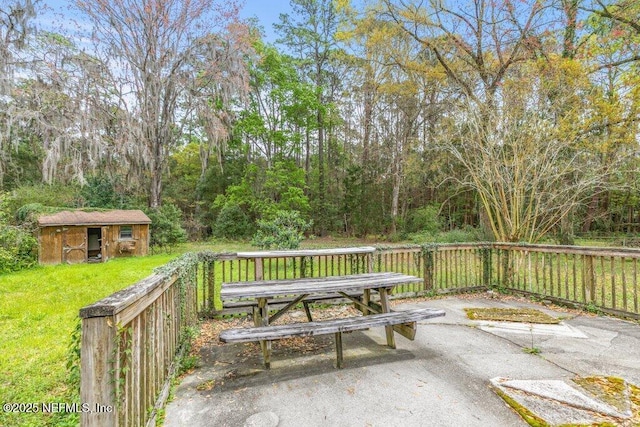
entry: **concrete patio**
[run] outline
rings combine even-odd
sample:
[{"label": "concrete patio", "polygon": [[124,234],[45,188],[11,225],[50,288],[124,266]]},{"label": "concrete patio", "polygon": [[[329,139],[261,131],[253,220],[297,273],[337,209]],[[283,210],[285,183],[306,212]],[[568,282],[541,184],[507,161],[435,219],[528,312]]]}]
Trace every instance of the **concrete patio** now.
[{"label": "concrete patio", "polygon": [[[255,344],[205,345],[200,351],[202,366],[182,379],[166,409],[165,426],[434,426],[522,426],[528,424],[497,394],[498,390],[551,425],[566,423],[583,424],[606,421],[616,425],[637,425],[638,401],[612,405],[597,399],[571,381],[577,377],[610,376],[622,378],[628,383],[640,385],[640,327],[637,323],[533,304],[523,299],[503,298],[485,292],[477,296],[449,297],[431,300],[408,300],[396,305],[395,309],[426,307],[445,309],[446,316],[419,323],[415,342],[397,336],[397,349],[386,348],[383,328],[346,334],[343,339],[345,369],[334,369],[335,358],[332,336],[313,337],[294,347],[274,344],[271,370],[263,370],[260,352]],[[539,325],[468,320],[464,309],[474,307],[531,307],[563,320],[559,325]]]}]

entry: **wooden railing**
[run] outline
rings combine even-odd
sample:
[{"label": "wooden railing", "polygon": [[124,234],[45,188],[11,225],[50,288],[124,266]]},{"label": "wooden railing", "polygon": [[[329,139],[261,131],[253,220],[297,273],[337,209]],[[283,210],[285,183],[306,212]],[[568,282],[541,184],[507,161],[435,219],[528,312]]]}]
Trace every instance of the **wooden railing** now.
[{"label": "wooden railing", "polygon": [[80,315],[82,322],[81,365],[81,400],[87,410],[81,414],[81,426],[141,426],[155,419],[155,409],[161,406],[169,391],[168,379],[174,374],[176,357],[189,327],[194,326],[197,320],[197,307],[196,303],[197,279],[196,270],[198,257],[188,256],[128,288],[82,309]]},{"label": "wooden railing", "polygon": [[230,254],[210,254],[206,256],[201,254],[204,260],[202,268],[202,286],[198,295],[200,311],[206,314],[220,314],[222,307],[219,297],[219,290],[222,283],[227,282],[321,277],[336,276],[369,272],[372,271],[372,254],[377,250],[373,247],[359,247],[357,248],[259,252],[242,252]]},{"label": "wooden railing", "polygon": [[281,253],[276,256],[257,256],[261,253],[248,253],[220,255],[203,269],[211,275],[202,281],[207,284],[201,291],[200,311],[219,315],[221,307],[216,291],[222,282],[303,277],[313,277],[339,275],[369,271],[392,271],[422,277],[423,283],[398,287],[394,292],[395,296],[413,296],[474,291],[491,288],[501,291],[514,291],[559,302],[572,304],[621,316],[640,318],[638,271],[640,250],[628,248],[605,248],[499,243],[472,243],[468,244],[445,244],[378,247],[369,259],[366,253],[337,256],[315,254],[311,251],[291,254]]},{"label": "wooden railing", "polygon": [[81,310],[83,325],[81,356],[81,400],[91,408],[115,408],[111,411],[82,413],[82,425],[107,425],[138,426],[154,420],[154,410],[163,402],[185,331],[197,322],[195,317],[225,314],[218,297],[222,282],[265,280],[344,275],[376,271],[398,272],[421,277],[422,283],[400,287],[395,292],[396,297],[465,292],[493,288],[499,291],[513,291],[640,320],[639,302],[638,265],[640,250],[495,243],[476,243],[305,251],[240,253],[226,254],[207,252],[185,255],[151,276],[126,289]]},{"label": "wooden railing", "polygon": [[638,266],[640,255],[640,250],[629,248],[605,248],[544,245],[502,244],[493,244],[493,280],[496,285],[505,289],[521,292],[562,302],[576,304],[597,311],[602,311],[619,316],[640,319],[639,299]]}]

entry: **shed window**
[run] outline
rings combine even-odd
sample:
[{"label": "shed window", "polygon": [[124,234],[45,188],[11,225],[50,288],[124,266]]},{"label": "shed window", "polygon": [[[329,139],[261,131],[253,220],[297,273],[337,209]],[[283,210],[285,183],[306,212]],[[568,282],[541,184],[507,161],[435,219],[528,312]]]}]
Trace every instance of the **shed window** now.
[{"label": "shed window", "polygon": [[133,235],[132,226],[121,226],[120,229],[120,239],[132,239]]}]

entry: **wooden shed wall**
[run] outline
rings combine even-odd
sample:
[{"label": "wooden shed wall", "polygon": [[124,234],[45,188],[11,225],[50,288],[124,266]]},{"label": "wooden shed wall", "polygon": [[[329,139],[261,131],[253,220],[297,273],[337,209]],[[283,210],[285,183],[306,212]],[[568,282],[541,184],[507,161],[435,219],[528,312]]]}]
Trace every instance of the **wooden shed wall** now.
[{"label": "wooden shed wall", "polygon": [[132,224],[132,239],[120,239],[121,227],[128,225],[88,226],[64,226],[42,227],[39,231],[39,260],[40,264],[77,263],[87,261],[88,233],[88,228],[101,228],[102,261],[112,257],[143,256],[148,254],[150,237],[148,224]]},{"label": "wooden shed wall", "polygon": [[103,227],[103,246],[106,241],[106,255],[108,258],[115,257],[138,256],[143,256],[148,254],[149,242],[149,224],[135,224],[128,226],[132,227],[132,239],[120,239],[120,232],[122,227],[127,225],[112,225],[107,227]]},{"label": "wooden shed wall", "polygon": [[39,262],[42,264],[56,264],[62,262],[62,237],[61,232],[63,227],[42,227],[39,231],[38,239],[39,243]]}]

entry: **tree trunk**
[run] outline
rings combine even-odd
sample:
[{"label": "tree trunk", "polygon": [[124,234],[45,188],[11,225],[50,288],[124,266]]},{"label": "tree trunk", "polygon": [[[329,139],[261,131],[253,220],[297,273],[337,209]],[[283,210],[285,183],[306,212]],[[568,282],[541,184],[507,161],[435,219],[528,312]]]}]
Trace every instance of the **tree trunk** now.
[{"label": "tree trunk", "polygon": [[597,190],[593,195],[588,205],[586,215],[583,224],[582,228],[582,232],[585,233],[589,232],[593,221],[596,217],[599,203],[599,193]]},{"label": "tree trunk", "polygon": [[162,180],[162,145],[159,141],[155,141],[153,148],[153,156],[151,168],[151,176],[149,200],[149,207],[154,209],[161,206]]},{"label": "tree trunk", "polygon": [[[321,211],[324,211],[325,207],[325,192],[326,188],[325,181],[324,154],[324,134],[323,115],[321,110],[319,109],[317,114],[318,126],[318,200],[319,200],[318,204]],[[321,237],[326,235],[326,225],[323,213],[320,217],[319,226],[319,234]],[[321,102],[321,94],[319,94],[317,99]]]},{"label": "tree trunk", "polygon": [[579,0],[562,0],[562,6],[564,10],[566,21],[566,25],[564,31],[564,35],[563,58],[574,58],[575,54],[577,19],[577,15]]}]

